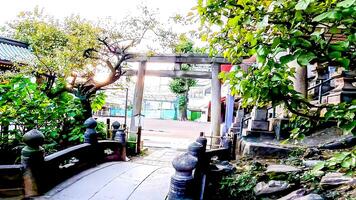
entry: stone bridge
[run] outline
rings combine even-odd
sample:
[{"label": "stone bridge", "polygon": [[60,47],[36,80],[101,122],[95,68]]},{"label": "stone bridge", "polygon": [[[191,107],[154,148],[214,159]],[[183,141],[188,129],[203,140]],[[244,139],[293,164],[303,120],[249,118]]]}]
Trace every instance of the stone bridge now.
[{"label": "stone bridge", "polygon": [[170,149],[159,149],[145,157],[136,157],[127,163],[126,150],[126,137],[124,132],[114,127],[114,140],[97,140],[96,121],[90,117],[85,123],[86,129],[84,143],[44,156],[44,151],[41,146],[44,141],[44,135],[39,130],[32,130],[23,135],[23,140],[26,145],[23,149],[21,154],[21,165],[0,165],[0,196],[14,196],[18,195],[18,199],[32,199],[75,200],[100,199],[115,199],[119,200],[126,199],[150,199],[154,200],[167,199],[173,200],[184,199],[202,199],[204,192],[207,167],[212,157],[216,156],[220,159],[229,159],[231,155],[231,140],[228,146],[212,150],[206,150],[207,138],[200,137],[188,147],[188,152],[184,153]]}]

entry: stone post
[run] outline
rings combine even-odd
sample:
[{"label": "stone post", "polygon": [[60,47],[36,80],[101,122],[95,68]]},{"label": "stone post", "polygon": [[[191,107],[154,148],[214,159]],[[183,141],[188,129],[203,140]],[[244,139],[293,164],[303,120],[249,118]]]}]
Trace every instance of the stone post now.
[{"label": "stone post", "polygon": [[[211,129],[213,134],[212,135],[216,137],[220,136],[221,114],[221,83],[219,78],[218,77],[221,69],[220,68],[220,64],[218,63],[213,63],[212,66],[212,78],[211,83],[212,87],[211,98]],[[218,138],[213,138],[212,146],[213,148],[214,146],[213,145],[219,145],[219,141]]]},{"label": "stone post", "polygon": [[295,60],[288,63],[288,67],[294,67],[295,69],[295,71],[294,78],[292,78],[293,84],[295,90],[300,93],[305,97],[306,97],[307,93],[307,67],[300,66],[297,62],[296,60]]},{"label": "stone post", "polygon": [[200,143],[203,147],[203,153],[205,153],[207,145],[207,140],[204,136],[204,132],[201,132],[200,135],[201,136],[197,138],[196,142]]},{"label": "stone post", "polygon": [[170,189],[168,197],[168,200],[193,200],[194,198],[193,192],[194,190],[193,179],[194,181],[192,174],[194,168],[196,167],[198,160],[196,157],[188,153],[186,153],[176,157],[173,161],[172,164],[176,171],[174,175],[171,178]]},{"label": "stone post", "polygon": [[135,120],[135,116],[140,116],[141,114],[142,105],[144,89],[144,83],[146,68],[146,62],[144,61],[142,61],[139,66],[138,72],[137,75],[137,81],[136,81],[134,97],[133,102],[133,110],[131,118],[130,129],[130,137],[134,138],[136,141],[136,133],[138,128],[136,125]]},{"label": "stone post", "polygon": [[112,140],[115,140],[116,134],[116,133],[119,129],[121,125],[118,121],[116,121],[112,123],[112,129],[113,127],[112,136]]},{"label": "stone post", "polygon": [[267,109],[265,108],[259,108],[255,106],[252,111],[251,114],[251,118],[249,121],[248,127],[248,131],[268,131],[269,129],[269,123],[267,120]]},{"label": "stone post", "polygon": [[97,125],[97,123],[95,119],[93,118],[88,118],[84,123],[85,128],[86,126],[86,130],[84,136],[84,142],[87,143],[93,144],[97,144],[98,140],[98,135],[95,129]]},{"label": "stone post", "polygon": [[198,163],[200,160],[202,155],[204,148],[203,150],[203,145],[197,142],[195,142],[191,143],[188,147],[188,153],[194,156],[198,159]]},{"label": "stone post", "polygon": [[34,129],[24,134],[23,138],[23,142],[27,145],[21,150],[21,162],[24,168],[23,178],[24,182],[24,193],[25,198],[30,198],[34,196],[38,196],[41,192],[41,188],[43,180],[43,176],[44,170],[43,172],[44,158],[44,150],[41,146],[44,142],[44,135],[39,131]]},{"label": "stone post", "polygon": [[116,121],[112,124],[112,125],[115,131],[115,133],[113,133],[114,137],[114,140],[118,141],[121,145],[121,147],[118,153],[119,153],[119,160],[121,161],[125,161],[126,159],[126,136],[125,131],[124,129],[120,129],[120,123]]},{"label": "stone post", "polygon": [[209,165],[209,161],[206,157],[205,155],[207,143],[207,139],[204,137],[203,136],[202,132],[199,138],[195,141],[203,146],[200,149],[200,158],[198,158],[198,162],[196,170],[194,174],[194,176],[196,183],[197,188],[199,188],[199,195],[196,196],[196,198],[201,200],[204,199],[204,195],[206,179],[206,175],[207,169]]}]

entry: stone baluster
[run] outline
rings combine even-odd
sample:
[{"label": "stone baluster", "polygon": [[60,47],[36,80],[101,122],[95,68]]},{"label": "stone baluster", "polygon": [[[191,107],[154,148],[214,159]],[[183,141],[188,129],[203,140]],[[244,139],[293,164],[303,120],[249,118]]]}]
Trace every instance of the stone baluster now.
[{"label": "stone baluster", "polygon": [[87,118],[89,119],[85,120],[84,125],[86,128],[86,130],[84,136],[84,142],[87,143],[93,144],[97,144],[98,140],[98,134],[95,129],[97,125],[97,123],[95,119],[93,118]]},{"label": "stone baluster", "polygon": [[112,129],[113,127],[112,136],[112,140],[115,140],[116,134],[116,133],[119,129],[121,125],[118,121],[116,121],[112,123]]},{"label": "stone baluster", "polygon": [[24,182],[24,194],[25,198],[30,198],[34,196],[38,196],[41,192],[41,184],[43,180],[43,176],[44,156],[44,150],[41,146],[44,142],[44,136],[39,130],[33,129],[23,135],[23,141],[26,145],[21,152],[21,162],[24,168],[23,178]]},{"label": "stone baluster", "polygon": [[189,153],[185,153],[183,154],[178,156],[173,160],[172,164],[176,171],[174,175],[171,178],[170,189],[168,197],[169,200],[180,200],[184,199],[186,200],[190,200],[194,199],[194,197],[193,193],[194,187],[193,183],[194,181],[192,173],[197,164],[198,160],[197,157],[194,156]]},{"label": "stone baluster", "polygon": [[199,199],[200,195],[201,197],[202,182],[204,181],[202,181],[204,173],[203,174],[204,165],[204,161],[203,157],[205,152],[203,145],[197,142],[192,142],[188,147],[188,153],[197,158],[198,161],[194,172],[194,186],[195,188],[199,188],[194,194],[195,199]]},{"label": "stone baluster", "polygon": [[125,131],[124,129],[120,129],[120,123],[116,121],[115,121],[112,126],[113,126],[115,132],[113,132],[114,138],[114,140],[118,141],[121,145],[121,147],[119,151],[119,160],[121,161],[125,161],[126,159],[126,136]]},{"label": "stone baluster", "polygon": [[203,152],[205,153],[207,145],[207,140],[204,136],[204,132],[201,132],[200,135],[201,136],[197,138],[196,142],[200,143],[203,147]]}]

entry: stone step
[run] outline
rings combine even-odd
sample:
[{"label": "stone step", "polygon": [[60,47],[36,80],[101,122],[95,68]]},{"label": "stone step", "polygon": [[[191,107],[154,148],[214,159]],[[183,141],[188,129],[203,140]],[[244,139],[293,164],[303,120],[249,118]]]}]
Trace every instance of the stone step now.
[{"label": "stone step", "polygon": [[283,157],[287,157],[289,153],[290,153],[292,149],[288,147],[283,146],[270,143],[265,143],[252,138],[241,137],[237,139],[237,143],[235,151],[237,156],[250,157],[257,158],[255,157],[262,158],[270,158]]},{"label": "stone step", "polygon": [[242,137],[247,138],[253,138],[268,139],[273,140],[275,137],[275,135],[274,131],[265,131],[251,130],[253,131],[245,129],[244,128],[243,133],[246,133],[242,135],[244,136]]}]

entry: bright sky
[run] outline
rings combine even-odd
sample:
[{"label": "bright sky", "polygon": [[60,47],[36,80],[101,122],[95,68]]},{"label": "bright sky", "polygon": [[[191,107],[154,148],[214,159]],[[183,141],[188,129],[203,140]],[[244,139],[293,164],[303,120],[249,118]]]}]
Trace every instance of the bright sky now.
[{"label": "bright sky", "polygon": [[[32,11],[37,5],[40,9],[44,9],[45,14],[53,16],[57,19],[62,19],[73,14],[78,15],[87,19],[95,21],[101,19],[109,17],[114,20],[123,21],[124,17],[130,14],[134,14],[138,5],[147,5],[149,9],[157,10],[159,16],[162,23],[166,23],[170,17],[176,14],[180,14],[184,16],[196,5],[197,0],[1,0],[0,13],[0,26],[3,26],[7,22],[15,19],[18,14],[23,11]],[[168,68],[173,67],[173,64],[167,64],[149,63],[148,69],[152,68],[155,69]],[[149,77],[147,81],[149,83],[158,83],[157,77]],[[97,77],[106,77],[101,74]],[[180,32],[184,30],[173,30]],[[132,65],[135,69],[138,66]]]},{"label": "bright sky", "polygon": [[45,13],[52,15],[59,19],[73,14],[77,14],[85,18],[93,20],[100,18],[111,17],[119,20],[128,14],[135,12],[137,5],[144,4],[153,9],[159,9],[159,14],[162,21],[163,22],[171,16],[177,13],[183,14],[188,13],[191,8],[195,6],[196,1],[192,0],[1,0],[0,25],[2,25],[7,21],[13,20],[20,11],[31,11],[35,6],[39,6],[39,8],[44,8]]}]

